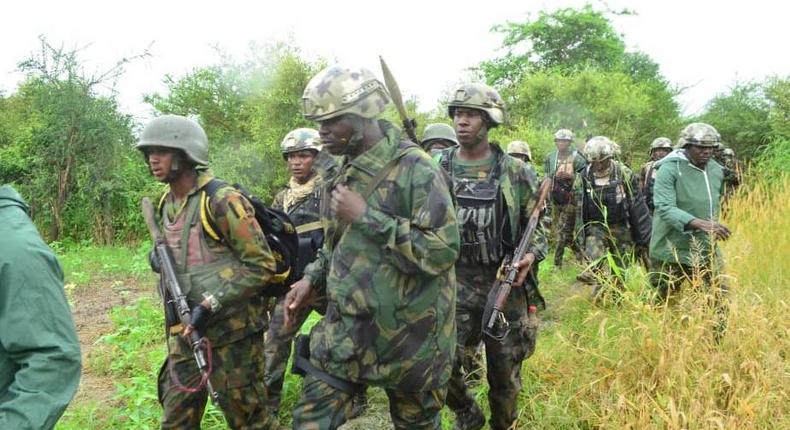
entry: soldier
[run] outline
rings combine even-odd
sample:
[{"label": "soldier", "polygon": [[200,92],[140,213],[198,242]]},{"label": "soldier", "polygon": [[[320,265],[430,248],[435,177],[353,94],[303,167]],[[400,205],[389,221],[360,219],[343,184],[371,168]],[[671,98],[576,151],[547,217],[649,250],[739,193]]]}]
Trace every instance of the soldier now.
[{"label": "soldier", "polygon": [[29,430],[53,429],[77,390],[80,379],[81,358],[79,342],[63,286],[63,271],[55,255],[42,239],[28,215],[29,208],[21,196],[9,184],[0,187],[0,279],[0,429]]},{"label": "soldier", "polygon": [[724,169],[724,192],[723,197],[725,203],[741,184],[743,177],[743,165],[735,156],[735,152],[730,148],[724,148],[721,152],[721,160],[717,159]]},{"label": "soldier", "polygon": [[663,158],[672,151],[672,143],[670,139],[665,137],[659,137],[654,139],[650,146],[650,161],[646,162],[641,168],[638,176],[639,184],[639,188],[645,198],[646,203],[652,216],[654,210],[653,199],[653,187],[657,170],[654,167],[655,162]]},{"label": "soldier", "polygon": [[532,157],[530,148],[528,143],[524,141],[520,141],[516,140],[509,143],[507,147],[507,154],[514,157],[519,159],[526,164],[530,164],[532,161]]},{"label": "soldier", "polygon": [[[584,238],[584,248],[585,258],[593,264],[576,278],[594,285],[594,297],[598,295],[603,280],[613,275],[607,256],[611,255],[613,260],[618,267],[623,268],[634,254],[635,246],[644,247],[649,243],[651,223],[648,208],[638,187],[637,180],[629,168],[619,161],[615,160],[616,150],[611,140],[603,136],[597,136],[590,139],[585,147],[584,154],[589,163],[581,172],[581,178],[577,187],[577,204],[579,208]],[[615,270],[615,275],[621,271]]]},{"label": "soldier", "polygon": [[[232,429],[267,429],[276,427],[276,420],[267,414],[263,381],[265,313],[264,303],[261,298],[276,269],[276,262],[248,200],[232,187],[223,184],[210,197],[204,189],[215,178],[208,168],[208,142],[205,131],[195,122],[183,116],[165,115],[151,121],[143,131],[136,147],[142,152],[154,178],[169,186],[161,200],[159,213],[163,233],[174,260],[175,270],[192,310],[192,323],[186,327],[175,325],[168,329],[168,356],[159,373],[159,400],[165,410],[161,424],[162,429],[199,429],[207,398],[206,388],[194,389],[203,385],[187,337],[196,329],[209,340],[213,349],[210,379],[219,396],[219,406]],[[201,212],[205,212],[217,228],[218,238],[211,237],[207,232]]]},{"label": "soldier", "polygon": [[584,157],[571,146],[575,136],[570,130],[560,129],[554,134],[556,150],[547,155],[544,161],[544,174],[552,179],[551,199],[552,215],[552,225],[557,235],[557,247],[555,252],[554,265],[558,268],[562,266],[564,251],[566,247],[571,246],[578,259],[582,259],[581,250],[574,237],[576,211],[575,200],[573,195],[574,183],[578,177],[578,173],[586,164]]},{"label": "soldier", "polygon": [[425,151],[431,154],[452,146],[457,146],[458,144],[454,129],[449,125],[442,123],[433,123],[426,126],[421,143],[422,146]]},{"label": "soldier", "polygon": [[703,123],[692,123],[681,131],[677,149],[655,164],[658,171],[654,188],[655,215],[653,219],[650,253],[653,267],[659,269],[651,275],[651,283],[657,290],[658,296],[662,301],[673,291],[679,288],[683,281],[690,281],[695,274],[702,274],[702,280],[708,285],[718,283],[717,294],[726,291],[726,286],[713,277],[721,267],[721,255],[717,244],[718,240],[726,240],[730,235],[730,230],[719,222],[720,200],[723,190],[723,169],[717,162],[710,162],[714,151],[721,138],[713,126]]},{"label": "soldier", "polygon": [[309,360],[301,354],[296,358],[306,373],[301,397],[293,413],[295,429],[335,429],[348,419],[352,396],[363,384],[383,387],[389,399],[391,418],[396,429],[438,429],[455,347],[455,279],[454,264],[458,254],[459,240],[452,198],[439,169],[428,154],[409,141],[389,122],[377,119],[389,102],[386,89],[369,70],[335,65],[323,70],[309,81],[303,96],[303,114],[318,123],[324,150],[344,158],[338,175],[325,185],[328,189],[320,210],[326,239],[315,261],[306,268],[303,279],[294,284],[286,297],[286,325],[295,320],[297,312],[316,296],[326,295],[328,302],[326,314],[312,329],[309,339]]},{"label": "soldier", "polygon": [[520,364],[534,352],[538,327],[527,323],[528,305],[544,306],[533,275],[537,272],[537,263],[544,258],[547,247],[544,230],[539,227],[523,260],[515,263],[520,270],[517,285],[533,283],[529,298],[525,288],[514,288],[504,311],[512,329],[502,343],[481,334],[483,314],[489,292],[496,278],[499,265],[519,240],[537,196],[537,185],[534,174],[527,175],[528,167],[518,159],[506,155],[498,145],[489,142],[488,131],[504,122],[504,102],[495,90],[483,84],[467,84],[458,89],[449,103],[448,113],[453,120],[460,145],[440,152],[439,163],[452,179],[457,204],[457,212],[461,233],[461,253],[456,270],[459,285],[456,318],[458,330],[458,350],[448,391],[447,404],[456,414],[455,429],[480,429],[485,423],[484,414],[465,383],[462,362],[466,348],[475,347],[482,340],[485,346],[491,415],[490,423],[491,429],[506,429],[513,425],[517,417],[517,397],[521,387]]}]

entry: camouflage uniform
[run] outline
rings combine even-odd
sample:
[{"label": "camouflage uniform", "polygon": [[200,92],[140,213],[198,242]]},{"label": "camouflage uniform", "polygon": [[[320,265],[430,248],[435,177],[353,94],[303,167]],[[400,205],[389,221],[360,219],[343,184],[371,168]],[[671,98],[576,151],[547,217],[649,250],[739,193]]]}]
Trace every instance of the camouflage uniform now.
[{"label": "camouflage uniform", "polygon": [[[263,382],[263,333],[266,324],[264,303],[260,295],[276,270],[275,259],[257,222],[251,205],[238,191],[228,186],[219,187],[213,197],[204,199],[203,187],[214,177],[204,166],[207,153],[207,141],[201,128],[198,133],[199,151],[182,143],[195,136],[183,127],[200,127],[183,117],[165,116],[153,120],[144,131],[137,147],[145,152],[149,146],[160,146],[182,149],[192,161],[198,164],[196,184],[184,201],[177,201],[169,191],[161,199],[160,222],[165,240],[172,253],[175,271],[191,308],[206,299],[213,305],[204,334],[212,344],[212,368],[210,379],[219,396],[220,407],[232,429],[267,429],[276,427],[276,421],[267,414]],[[164,409],[161,427],[165,429],[199,429],[207,398],[206,389],[193,393],[181,391],[171,378],[175,375],[182,385],[193,386],[201,379],[189,343],[180,335],[181,329],[180,325],[169,328],[168,355],[158,377],[159,399]],[[203,204],[207,205],[207,212],[225,240],[221,243],[205,235],[200,211]],[[178,136],[174,145],[161,135]]]},{"label": "camouflage uniform", "polygon": [[[561,266],[565,247],[570,246],[579,257],[581,250],[574,236],[577,210],[573,194],[573,190],[578,179],[578,173],[586,164],[584,157],[577,151],[569,149],[569,154],[561,159],[558,149],[550,153],[544,160],[544,174],[548,177],[553,178],[551,197],[549,200],[552,213],[552,228],[557,236],[556,241],[555,266]],[[574,173],[574,180],[569,181],[557,178],[557,173],[563,171]],[[559,133],[565,130],[559,130],[557,135],[563,138],[567,137]],[[572,133],[567,131],[568,136],[572,141]]]},{"label": "camouflage uniform", "polygon": [[[367,208],[361,217],[343,226],[329,211],[329,192],[320,206],[326,240],[315,261],[306,268],[304,277],[318,294],[327,296],[327,312],[310,333],[310,362],[326,373],[345,380],[384,388],[390,400],[390,414],[397,429],[439,429],[445,386],[450,376],[455,344],[455,275],[453,269],[458,253],[459,239],[451,195],[439,170],[428,155],[403,138],[395,127],[383,120],[377,123],[386,137],[353,159],[344,158],[339,174],[325,185],[328,190],[343,183],[352,191],[362,195],[376,174],[396,158],[401,157],[367,199]],[[369,71],[331,66],[312,79],[305,92],[304,116],[320,122],[347,113],[372,119],[382,112],[387,100],[383,87]],[[344,422],[350,412],[351,396],[309,375],[305,378],[302,396],[294,412],[294,428],[303,429],[335,428]],[[336,96],[350,105],[326,105],[324,97]],[[360,100],[344,97],[346,93],[364,97]],[[354,88],[362,88],[361,96]]]},{"label": "camouflage uniform", "polygon": [[643,164],[639,171],[638,177],[639,189],[642,193],[644,197],[651,214],[651,216],[654,210],[653,199],[653,188],[655,181],[657,170],[654,168],[656,160],[655,152],[660,149],[666,150],[667,152],[671,152],[672,148],[672,144],[671,140],[665,137],[660,137],[651,142],[650,151],[651,160]]},{"label": "camouflage uniform", "polygon": [[[275,195],[272,207],[284,211],[289,217],[296,227],[299,238],[299,264],[304,267],[315,259],[315,255],[323,244],[323,230],[320,218],[319,208],[322,197],[322,175],[315,173],[296,196],[293,190],[298,184],[291,183]],[[311,308],[301,310],[294,324],[287,329],[284,324],[284,295],[276,298],[270,318],[264,351],[265,359],[265,383],[267,391],[267,399],[270,410],[278,411],[280,407],[281,394],[288,360],[291,353],[293,338],[309,315]],[[317,131],[309,129],[297,129],[288,134],[283,141],[282,151],[285,157],[288,153],[311,149],[317,156],[320,150],[320,139]],[[297,140],[289,140],[294,134]]]},{"label": "camouflage uniform", "polygon": [[733,150],[729,148],[724,148],[716,158],[716,161],[723,167],[724,183],[723,201],[726,202],[732,195],[740,185],[742,182],[744,169],[742,164],[739,160],[735,158],[735,154]]},{"label": "camouflage uniform", "polygon": [[[602,280],[619,274],[621,270],[613,269],[606,257],[610,255],[616,267],[623,268],[633,256],[636,245],[644,246],[648,244],[650,233],[650,221],[649,212],[637,183],[637,179],[626,165],[614,159],[614,150],[610,140],[602,136],[597,136],[590,139],[585,148],[585,156],[591,163],[581,172],[579,185],[576,190],[577,204],[580,210],[579,216],[584,234],[584,256],[592,265],[577,278],[595,285],[597,293],[602,284]],[[593,171],[593,162],[610,159],[610,166],[605,174],[600,176]]]}]

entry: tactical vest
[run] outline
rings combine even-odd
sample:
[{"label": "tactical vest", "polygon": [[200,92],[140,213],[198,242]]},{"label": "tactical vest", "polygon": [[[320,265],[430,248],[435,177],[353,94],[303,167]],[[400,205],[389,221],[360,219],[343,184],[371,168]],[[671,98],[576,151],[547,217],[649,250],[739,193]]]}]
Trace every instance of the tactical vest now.
[{"label": "tactical vest", "polygon": [[609,182],[605,185],[597,185],[590,166],[585,169],[585,180],[584,213],[584,222],[596,221],[605,223],[609,225],[618,224],[627,224],[629,215],[628,198],[620,169],[619,169],[615,163],[609,176]]},{"label": "tactical vest", "polygon": [[450,175],[453,187],[454,196],[456,200],[457,221],[461,235],[461,248],[459,260],[463,264],[498,265],[504,256],[503,242],[504,234],[504,229],[508,222],[507,213],[500,183],[501,164],[502,160],[500,154],[496,155],[495,166],[485,180],[458,178],[454,175],[453,159],[457,150],[453,149],[442,161],[442,166]]},{"label": "tactical vest", "polygon": [[[215,290],[217,285],[228,282],[228,273],[247,270],[230,249],[221,243],[207,238],[203,228],[200,215],[201,200],[199,192],[188,198],[185,208],[172,221],[165,210],[161,212],[162,222],[165,240],[171,251],[175,265],[176,276],[191,308],[204,300],[204,293]],[[224,303],[222,307],[210,317],[206,334],[212,342],[222,344],[229,343],[265,328],[262,306],[256,306],[255,298],[237,303]],[[220,321],[233,318],[234,324],[222,324]]]},{"label": "tactical vest", "polygon": [[654,211],[653,194],[653,190],[657,173],[657,171],[654,167],[656,162],[651,162],[648,167],[645,173],[644,182],[644,186],[643,193],[645,197],[647,205],[651,212]]},{"label": "tactical vest", "polygon": [[304,268],[310,263],[315,260],[317,252],[323,245],[324,235],[323,226],[320,216],[320,209],[322,194],[322,185],[318,183],[312,193],[288,208],[287,214],[295,226],[299,238],[298,257],[299,266],[298,273],[303,273]]},{"label": "tactical vest", "polygon": [[553,202],[559,205],[567,205],[573,200],[573,179],[566,179],[558,178],[556,174],[563,172],[574,175],[574,171],[575,151],[563,161],[559,162],[559,152],[555,163],[552,181],[551,197]]}]

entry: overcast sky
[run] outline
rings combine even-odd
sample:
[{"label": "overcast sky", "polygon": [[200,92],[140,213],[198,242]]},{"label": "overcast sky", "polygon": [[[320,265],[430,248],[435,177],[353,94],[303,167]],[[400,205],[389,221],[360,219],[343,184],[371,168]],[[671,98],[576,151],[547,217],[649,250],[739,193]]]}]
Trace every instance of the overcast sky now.
[{"label": "overcast sky", "polygon": [[[384,2],[369,1],[179,1],[163,0],[109,1],[29,1],[5,3],[0,33],[0,91],[13,92],[21,76],[15,72],[16,63],[39,48],[38,35],[45,35],[50,43],[71,48],[86,47],[81,55],[88,70],[105,70],[121,58],[143,52],[153,41],[150,58],[130,64],[117,86],[122,108],[142,121],[151,114],[147,105],[142,103],[142,94],[165,90],[161,80],[167,72],[179,77],[193,68],[217,62],[216,44],[242,60],[252,41],[292,40],[311,58],[325,58],[365,66],[380,74],[377,61],[380,54],[385,57],[406,95],[417,95],[422,110],[432,109],[451,83],[457,82],[467,68],[497,55],[501,37],[488,31],[493,25],[507,21],[522,21],[542,10],[584,5],[586,1],[465,1],[396,0]],[[687,114],[697,113],[715,94],[725,92],[735,81],[760,80],[771,75],[790,76],[790,57],[788,53],[790,2],[773,0],[728,1],[676,0],[611,0],[606,3],[611,9],[629,8],[639,15],[613,18],[616,29],[622,33],[628,48],[642,50],[660,64],[662,73],[674,84],[686,88],[679,100]],[[601,2],[591,2],[599,10],[607,6]]]}]

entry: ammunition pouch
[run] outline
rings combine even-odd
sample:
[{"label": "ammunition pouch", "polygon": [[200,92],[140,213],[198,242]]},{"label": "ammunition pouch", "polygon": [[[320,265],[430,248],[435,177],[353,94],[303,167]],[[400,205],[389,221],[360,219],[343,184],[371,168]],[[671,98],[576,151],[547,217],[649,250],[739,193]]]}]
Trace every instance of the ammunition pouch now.
[{"label": "ammunition pouch", "polygon": [[303,335],[298,335],[295,340],[295,350],[293,363],[291,373],[304,377],[308,374],[338,390],[350,395],[354,395],[365,391],[366,387],[365,385],[342,379],[329,374],[313,365],[310,361],[310,340],[309,336]]},{"label": "ammunition pouch", "polygon": [[559,205],[567,205],[573,200],[573,179],[563,179],[555,177],[552,182],[551,197],[553,202]]}]

